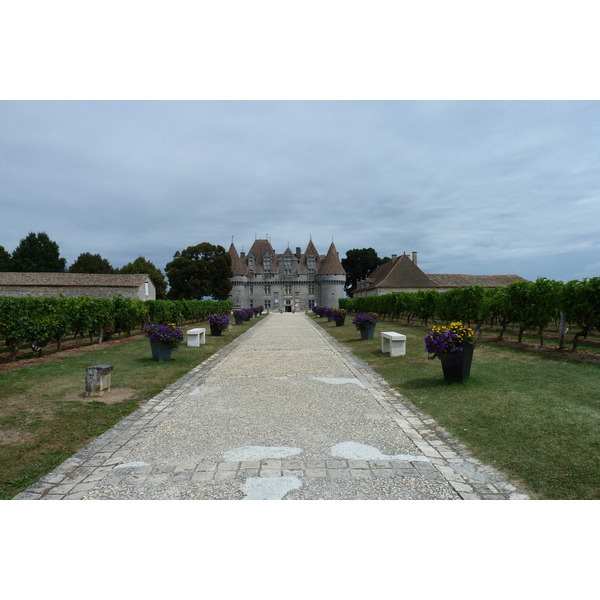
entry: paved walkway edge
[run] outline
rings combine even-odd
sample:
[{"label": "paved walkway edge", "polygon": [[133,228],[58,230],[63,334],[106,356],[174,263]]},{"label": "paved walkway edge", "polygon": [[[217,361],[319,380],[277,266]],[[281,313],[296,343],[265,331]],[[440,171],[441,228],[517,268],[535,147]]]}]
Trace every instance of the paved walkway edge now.
[{"label": "paved walkway edge", "polygon": [[63,499],[81,500],[91,488],[117,465],[123,462],[125,458],[146,434],[169,416],[176,408],[178,399],[186,393],[192,385],[196,386],[208,375],[212,368],[230,354],[245,339],[254,334],[264,320],[238,337],[229,344],[216,352],[185,375],[180,378],[97,438],[24,491],[15,496],[12,500]]},{"label": "paved walkway edge", "polygon": [[[266,318],[200,364],[96,439],[34,484],[13,498],[17,500],[48,499],[82,499],[117,465],[124,462],[129,454],[144,437],[175,410],[179,398],[187,394],[188,390],[206,378],[213,368],[250,336],[254,335],[266,321]],[[462,499],[505,499],[516,500],[529,499],[528,495],[522,493],[498,471],[474,458],[466,447],[453,438],[431,418],[424,414],[401,394],[395,390],[366,363],[354,355],[307,316],[312,326],[331,349],[365,386],[388,415],[412,441]]]},{"label": "paved walkway edge", "polygon": [[506,481],[506,477],[493,467],[485,465],[471,454],[467,447],[456,440],[432,418],[425,414],[400,393],[394,389],[364,361],[356,356],[311,319],[313,326],[350,370],[360,379],[382,407],[443,476],[462,499],[499,499],[522,500],[530,499],[528,495],[519,491],[515,486]]}]

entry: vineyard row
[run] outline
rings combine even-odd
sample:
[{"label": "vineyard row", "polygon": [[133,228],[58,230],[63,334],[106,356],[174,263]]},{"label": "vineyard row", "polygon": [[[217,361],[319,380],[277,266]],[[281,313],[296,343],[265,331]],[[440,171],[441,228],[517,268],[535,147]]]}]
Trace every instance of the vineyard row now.
[{"label": "vineyard row", "polygon": [[91,341],[97,335],[99,343],[115,334],[126,333],[130,335],[131,331],[146,323],[155,322],[164,324],[173,323],[180,325],[186,322],[195,322],[203,320],[207,315],[215,313],[229,313],[232,309],[232,301],[196,300],[151,300],[145,301],[117,296],[111,299],[101,299],[84,296],[75,298],[27,298],[0,297],[0,339],[5,340],[5,344],[14,359],[21,345],[26,344],[35,352],[40,352],[48,343],[55,341],[59,350],[62,340],[68,336],[81,337],[88,335]]},{"label": "vineyard row", "polygon": [[577,350],[577,344],[581,338],[585,339],[590,332],[600,330],[600,276],[566,283],[542,278],[532,281],[519,281],[504,287],[489,289],[479,286],[458,288],[443,292],[432,290],[350,298],[340,300],[340,307],[353,313],[372,312],[383,318],[412,320],[417,319],[424,323],[434,319],[447,323],[461,321],[469,325],[474,324],[479,330],[485,322],[501,325],[501,338],[510,324],[518,326],[520,343],[525,331],[536,331],[540,339],[540,346],[544,343],[544,331],[551,323],[557,323],[559,330],[559,348],[564,348],[566,328],[577,329],[573,341],[573,350]]}]

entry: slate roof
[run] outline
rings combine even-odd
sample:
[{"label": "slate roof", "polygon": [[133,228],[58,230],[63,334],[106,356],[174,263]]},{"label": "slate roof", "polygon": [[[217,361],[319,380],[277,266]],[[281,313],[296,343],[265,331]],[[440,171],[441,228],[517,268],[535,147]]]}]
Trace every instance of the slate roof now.
[{"label": "slate roof", "polygon": [[119,287],[138,288],[149,278],[149,274],[98,274],[76,273],[38,273],[16,272],[0,272],[0,286],[25,286],[64,287]]}]

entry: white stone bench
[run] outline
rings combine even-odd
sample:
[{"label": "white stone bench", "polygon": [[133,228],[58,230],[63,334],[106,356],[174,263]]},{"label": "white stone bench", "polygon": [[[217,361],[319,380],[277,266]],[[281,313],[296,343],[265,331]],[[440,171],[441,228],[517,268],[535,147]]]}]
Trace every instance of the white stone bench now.
[{"label": "white stone bench", "polygon": [[205,344],[206,338],[206,332],[205,328],[195,328],[187,331],[187,346],[198,347],[202,344]]},{"label": "white stone bench", "polygon": [[385,353],[389,352],[391,357],[398,356],[406,354],[406,336],[395,332],[381,332],[381,351]]}]

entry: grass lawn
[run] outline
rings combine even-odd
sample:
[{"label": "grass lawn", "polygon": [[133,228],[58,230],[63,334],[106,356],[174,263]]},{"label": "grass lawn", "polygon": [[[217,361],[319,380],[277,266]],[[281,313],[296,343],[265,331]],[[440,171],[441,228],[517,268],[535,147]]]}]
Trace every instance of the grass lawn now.
[{"label": "grass lawn", "polygon": [[[211,337],[208,324],[200,324],[207,329],[206,344],[196,348],[183,344],[173,353],[171,361],[161,363],[152,360],[148,338],[134,339],[124,344],[105,348],[100,345],[95,351],[0,373],[0,499],[12,498],[139,407],[145,401],[151,398],[265,317],[259,317],[225,332],[219,337]],[[94,402],[82,397],[85,387],[85,369],[89,366],[103,363],[115,365],[112,374],[112,392]],[[114,404],[106,402],[122,391],[127,392],[130,397]],[[194,325],[182,327],[185,332]]]},{"label": "grass lawn", "polygon": [[[373,340],[362,340],[348,316],[344,326],[338,327],[322,318],[312,317],[330,334],[368,364],[419,409],[432,417],[456,438],[468,446],[476,457],[502,471],[511,479],[524,485],[535,499],[600,499],[600,366],[565,358],[558,355],[545,355],[489,342],[481,342],[475,350],[470,378],[464,384],[448,384],[444,381],[439,360],[428,360],[423,340],[429,328],[417,326],[405,327],[397,323],[379,322]],[[381,352],[380,331],[395,331],[407,335],[407,355],[393,358]]]}]

